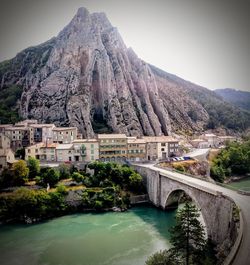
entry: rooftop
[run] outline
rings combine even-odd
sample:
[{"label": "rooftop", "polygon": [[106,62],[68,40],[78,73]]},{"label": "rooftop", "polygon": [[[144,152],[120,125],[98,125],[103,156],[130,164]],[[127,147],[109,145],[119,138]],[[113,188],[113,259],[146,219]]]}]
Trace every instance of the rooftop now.
[{"label": "rooftop", "polygon": [[59,144],[56,146],[56,150],[67,150],[72,148],[73,146],[73,144]]},{"label": "rooftop", "polygon": [[52,129],[54,130],[52,131],[62,131],[73,130],[77,130],[77,127],[56,127]]},{"label": "rooftop", "polygon": [[134,144],[144,144],[147,142],[143,139],[128,139],[128,143],[131,144],[131,143]]},{"label": "rooftop", "polygon": [[72,143],[84,143],[93,142],[97,142],[97,139],[75,139],[77,140],[73,140]]},{"label": "rooftop", "polygon": [[146,142],[151,143],[166,142],[178,142],[178,139],[176,139],[170,136],[145,136],[141,138],[144,139]]},{"label": "rooftop", "polygon": [[56,125],[52,124],[30,124],[29,127],[39,128],[48,127],[53,127]]},{"label": "rooftop", "polygon": [[98,134],[97,137],[99,139],[112,139],[116,138],[118,139],[122,138],[126,138],[128,137],[124,134]]}]

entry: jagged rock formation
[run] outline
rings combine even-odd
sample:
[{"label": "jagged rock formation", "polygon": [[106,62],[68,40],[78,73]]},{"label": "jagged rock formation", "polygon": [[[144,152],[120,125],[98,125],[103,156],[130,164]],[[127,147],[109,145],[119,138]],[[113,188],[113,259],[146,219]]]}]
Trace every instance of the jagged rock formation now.
[{"label": "jagged rock formation", "polygon": [[205,107],[189,92],[193,89],[200,90],[204,89],[166,73],[150,65],[139,59],[132,49],[127,49],[116,28],[111,25],[104,13],[95,13],[91,14],[84,8],[80,8],[70,23],[60,32],[58,36],[39,46],[27,49],[20,53],[13,59],[0,65],[0,76],[2,90],[12,84],[20,84],[23,88],[20,105],[20,113],[23,118],[35,118],[42,122],[53,122],[59,125],[77,126],[85,137],[92,137],[96,131],[103,132],[107,131],[120,132],[130,135],[170,135],[172,131],[180,131],[185,132],[202,130],[209,121],[210,117]]}]

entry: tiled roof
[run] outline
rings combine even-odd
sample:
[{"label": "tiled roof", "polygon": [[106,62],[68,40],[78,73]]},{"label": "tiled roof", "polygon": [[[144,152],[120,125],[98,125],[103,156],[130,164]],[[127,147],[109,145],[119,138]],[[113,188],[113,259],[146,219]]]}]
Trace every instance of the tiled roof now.
[{"label": "tiled roof", "polygon": [[56,150],[67,150],[72,148],[73,146],[73,144],[59,144],[56,146]]}]

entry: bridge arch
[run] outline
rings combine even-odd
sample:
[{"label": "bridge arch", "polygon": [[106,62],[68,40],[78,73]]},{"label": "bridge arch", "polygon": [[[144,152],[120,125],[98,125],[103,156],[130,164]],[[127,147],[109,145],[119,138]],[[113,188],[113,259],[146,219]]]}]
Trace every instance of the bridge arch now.
[{"label": "bridge arch", "polygon": [[191,197],[201,211],[206,228],[207,236],[220,245],[230,236],[236,231],[235,224],[233,217],[233,212],[234,202],[229,198],[219,192],[208,189],[204,186],[200,187],[185,180],[185,174],[182,178],[174,176],[172,172],[164,171],[163,174],[160,170],[139,165],[134,165],[134,167],[144,178],[145,184],[147,188],[149,199],[155,206],[165,209],[167,199],[171,199],[170,194],[177,190],[182,190]]},{"label": "bridge arch", "polygon": [[165,202],[162,209],[167,210],[177,209],[179,204],[180,204],[182,199],[185,200],[189,200],[193,202],[196,206],[200,212],[200,217],[202,225],[204,225],[204,228],[207,236],[207,222],[203,210],[202,212],[202,208],[199,202],[193,194],[189,194],[191,193],[189,191],[182,188],[177,188],[179,189],[173,189],[168,192],[166,196]]}]

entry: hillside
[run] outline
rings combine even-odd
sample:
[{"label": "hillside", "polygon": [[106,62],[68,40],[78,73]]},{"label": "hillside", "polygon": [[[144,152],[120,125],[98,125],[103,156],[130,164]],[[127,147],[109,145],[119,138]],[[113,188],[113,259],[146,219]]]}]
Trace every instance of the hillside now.
[{"label": "hillside", "polygon": [[250,92],[244,91],[235,90],[235,89],[226,88],[224,89],[219,89],[215,90],[215,93],[221,96],[223,99],[224,100],[235,105],[236,106],[246,110],[250,111]]},{"label": "hillside", "polygon": [[[1,100],[1,123],[12,122],[20,118],[34,118],[42,122],[51,122],[63,126],[77,126],[82,133],[84,137],[91,137],[98,132],[118,132],[136,136],[143,135],[169,135],[173,132],[189,134],[219,127],[237,131],[241,131],[249,127],[250,123],[249,113],[223,101],[220,96],[209,90],[191,83],[148,64],[139,58],[132,49],[126,47],[117,29],[112,26],[104,13],[95,13],[91,14],[84,8],[80,8],[70,23],[54,38],[40,45],[26,49],[18,54],[14,59],[0,63],[0,78],[1,82],[0,95],[9,100]],[[19,92],[12,95],[16,88]]]}]

